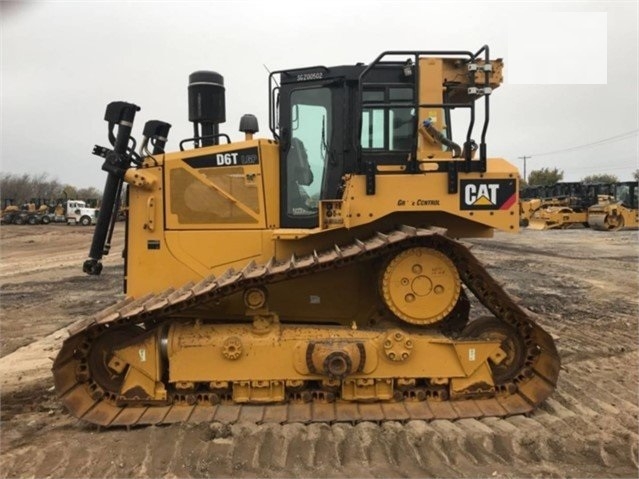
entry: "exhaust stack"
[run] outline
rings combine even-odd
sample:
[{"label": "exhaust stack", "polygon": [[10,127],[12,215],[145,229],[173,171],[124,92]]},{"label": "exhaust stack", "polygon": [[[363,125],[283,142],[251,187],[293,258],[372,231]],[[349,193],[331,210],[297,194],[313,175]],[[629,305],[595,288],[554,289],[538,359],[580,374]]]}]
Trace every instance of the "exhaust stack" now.
[{"label": "exhaust stack", "polygon": [[219,124],[225,122],[225,89],[223,76],[213,71],[197,71],[189,75],[188,95],[189,111],[189,121],[193,122],[195,142],[196,148],[200,146],[200,140],[202,146],[210,146],[219,144]]}]

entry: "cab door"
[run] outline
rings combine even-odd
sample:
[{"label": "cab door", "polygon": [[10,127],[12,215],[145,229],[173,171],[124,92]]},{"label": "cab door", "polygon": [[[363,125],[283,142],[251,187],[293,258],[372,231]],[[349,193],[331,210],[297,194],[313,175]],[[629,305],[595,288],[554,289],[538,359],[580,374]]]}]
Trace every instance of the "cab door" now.
[{"label": "cab door", "polygon": [[280,144],[281,226],[289,228],[312,228],[318,226],[319,200],[337,197],[343,166],[343,120],[342,116],[344,91],[340,80],[318,82],[302,82],[282,85],[280,92],[280,116],[281,138]]}]

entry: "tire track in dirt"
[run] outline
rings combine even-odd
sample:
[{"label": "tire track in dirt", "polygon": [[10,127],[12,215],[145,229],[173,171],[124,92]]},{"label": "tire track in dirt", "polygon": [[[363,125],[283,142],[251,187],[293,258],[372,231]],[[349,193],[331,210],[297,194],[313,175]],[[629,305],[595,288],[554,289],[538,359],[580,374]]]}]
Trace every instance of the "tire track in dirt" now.
[{"label": "tire track in dirt", "polygon": [[79,267],[69,268],[59,271],[56,280],[44,283],[33,281],[17,283],[3,283],[0,287],[0,299],[3,314],[23,318],[32,318],[30,326],[26,329],[23,321],[3,322],[0,343],[0,357],[4,357],[17,349],[80,319],[87,318],[114,303],[124,295],[119,294],[122,282],[122,266],[105,266],[102,276],[90,278],[81,274]]},{"label": "tire track in dirt", "polygon": [[[233,425],[226,438],[210,437],[211,425],[153,427],[130,431],[125,441],[113,441],[113,437],[86,431],[74,431],[84,437],[79,441],[66,442],[63,449],[41,453],[37,444],[24,446],[3,457],[2,477],[28,476],[89,477],[98,469],[103,475],[149,477],[159,477],[169,470],[177,477],[225,476],[238,477],[260,475],[295,477],[349,475],[360,477],[437,476],[481,477],[489,468],[500,474],[516,469],[523,475],[561,475],[587,462],[591,474],[614,472],[631,475],[636,469],[637,436],[629,432],[620,433],[612,440],[599,434],[601,425],[600,414],[585,419],[580,412],[567,409],[575,414],[557,417],[551,412],[541,411],[530,417],[517,416],[503,420],[497,419],[422,422],[413,420],[407,424],[389,423],[380,426],[372,423],[323,425],[315,424],[307,426],[300,424],[258,426],[246,423]],[[101,441],[102,445],[87,456],[85,440]],[[583,441],[572,441],[576,429],[582,437]],[[130,448],[137,440],[141,447]]]}]

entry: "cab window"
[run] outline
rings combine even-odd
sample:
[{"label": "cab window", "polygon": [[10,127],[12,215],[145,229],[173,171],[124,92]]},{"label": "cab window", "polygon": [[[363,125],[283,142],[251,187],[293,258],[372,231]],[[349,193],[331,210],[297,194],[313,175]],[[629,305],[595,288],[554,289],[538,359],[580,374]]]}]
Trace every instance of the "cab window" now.
[{"label": "cab window", "polygon": [[286,216],[297,218],[302,217],[311,217],[317,215],[319,201],[322,196],[322,188],[325,170],[325,162],[331,136],[331,92],[329,88],[322,87],[293,90],[291,94],[291,141],[286,157]]},{"label": "cab window", "polygon": [[[388,87],[381,89],[364,90],[362,100],[362,125],[360,142],[363,150],[407,151],[412,147],[415,113],[413,105],[413,89],[408,87]],[[396,105],[391,107],[384,103]],[[406,103],[405,107],[400,104]]]}]

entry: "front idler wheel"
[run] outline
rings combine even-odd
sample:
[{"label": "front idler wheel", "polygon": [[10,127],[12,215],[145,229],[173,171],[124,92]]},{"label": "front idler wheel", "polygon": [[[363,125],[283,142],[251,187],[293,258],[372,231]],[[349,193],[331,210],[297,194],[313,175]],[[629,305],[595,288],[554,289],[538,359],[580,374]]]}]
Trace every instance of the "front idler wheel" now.
[{"label": "front idler wheel", "polygon": [[107,392],[113,394],[119,394],[127,371],[126,367],[120,371],[116,371],[109,366],[113,356],[113,351],[126,345],[127,342],[144,332],[140,327],[130,326],[111,330],[107,330],[98,337],[91,345],[88,355],[88,365],[91,379]]},{"label": "front idler wheel", "polygon": [[498,364],[489,361],[494,381],[497,386],[505,384],[513,380],[518,374],[523,367],[526,357],[526,348],[524,338],[518,334],[515,328],[493,317],[483,317],[469,323],[467,327],[462,331],[462,337],[476,339],[495,341],[500,341],[502,349],[507,356]]}]

